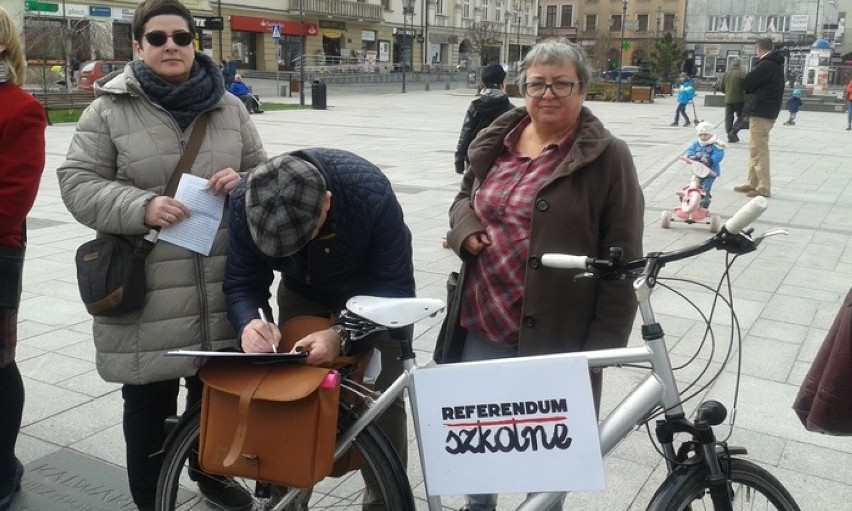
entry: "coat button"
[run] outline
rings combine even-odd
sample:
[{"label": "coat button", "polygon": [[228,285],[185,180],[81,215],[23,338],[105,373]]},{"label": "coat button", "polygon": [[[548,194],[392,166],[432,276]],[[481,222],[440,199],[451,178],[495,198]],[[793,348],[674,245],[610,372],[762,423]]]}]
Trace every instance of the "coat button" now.
[{"label": "coat button", "polygon": [[540,260],[539,258],[535,256],[531,256],[529,259],[529,267],[533,269],[538,269],[541,265]]},{"label": "coat button", "polygon": [[523,325],[526,327],[530,328],[534,327],[536,322],[535,318],[531,315],[525,315],[523,319]]},{"label": "coat button", "polygon": [[547,211],[549,208],[549,204],[547,200],[543,199],[538,199],[536,202],[536,209],[541,212]]}]

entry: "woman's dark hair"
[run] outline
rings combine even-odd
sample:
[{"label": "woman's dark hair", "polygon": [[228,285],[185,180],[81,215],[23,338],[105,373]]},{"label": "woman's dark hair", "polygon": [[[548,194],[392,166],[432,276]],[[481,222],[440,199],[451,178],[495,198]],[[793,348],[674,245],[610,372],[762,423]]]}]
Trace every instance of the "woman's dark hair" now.
[{"label": "woman's dark hair", "polygon": [[180,2],[176,0],[144,0],[137,5],[132,22],[132,29],[134,40],[141,45],[144,32],[145,25],[150,18],[160,15],[176,15],[185,19],[187,23],[189,32],[195,36],[196,30],[194,19],[189,10]]}]

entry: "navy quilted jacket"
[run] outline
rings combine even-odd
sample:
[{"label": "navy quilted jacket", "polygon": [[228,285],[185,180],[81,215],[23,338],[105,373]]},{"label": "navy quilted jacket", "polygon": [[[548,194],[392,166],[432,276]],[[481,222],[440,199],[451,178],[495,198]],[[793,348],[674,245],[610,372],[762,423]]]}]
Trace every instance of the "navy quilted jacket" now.
[{"label": "navy quilted jacket", "polygon": [[332,310],[344,308],[346,300],[355,295],[368,295],[388,297],[415,297],[411,233],[404,222],[402,209],[386,176],[372,163],[348,151],[320,148],[313,148],[291,153],[310,162],[321,171],[332,194],[331,206],[327,220],[319,235],[295,255],[283,258],[267,257],[256,248],[248,228],[245,209],[245,179],[231,196],[229,212],[229,248],[224,281],[228,318],[236,332],[240,332],[247,323],[258,317],[257,308],[262,307],[269,313],[270,288],[275,271],[282,273],[281,285]]}]

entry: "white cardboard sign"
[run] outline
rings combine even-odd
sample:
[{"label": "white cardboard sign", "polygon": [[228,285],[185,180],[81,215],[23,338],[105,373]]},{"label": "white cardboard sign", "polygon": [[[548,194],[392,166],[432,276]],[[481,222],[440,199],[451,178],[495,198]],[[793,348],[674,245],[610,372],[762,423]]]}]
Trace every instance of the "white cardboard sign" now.
[{"label": "white cardboard sign", "polygon": [[596,419],[586,358],[581,355],[505,359],[426,368],[414,372],[417,416],[427,490],[431,495],[605,490],[605,480]]}]

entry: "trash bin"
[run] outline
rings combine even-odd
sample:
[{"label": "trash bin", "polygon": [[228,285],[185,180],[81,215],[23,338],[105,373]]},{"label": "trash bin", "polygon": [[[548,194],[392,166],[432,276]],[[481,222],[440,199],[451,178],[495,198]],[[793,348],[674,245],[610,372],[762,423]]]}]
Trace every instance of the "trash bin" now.
[{"label": "trash bin", "polygon": [[313,80],[311,89],[312,93],[312,109],[326,109],[326,83],[322,80]]}]

